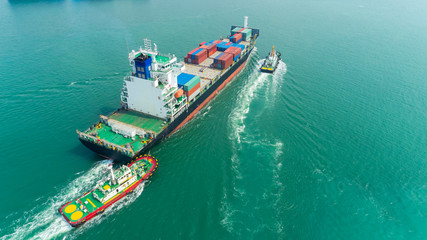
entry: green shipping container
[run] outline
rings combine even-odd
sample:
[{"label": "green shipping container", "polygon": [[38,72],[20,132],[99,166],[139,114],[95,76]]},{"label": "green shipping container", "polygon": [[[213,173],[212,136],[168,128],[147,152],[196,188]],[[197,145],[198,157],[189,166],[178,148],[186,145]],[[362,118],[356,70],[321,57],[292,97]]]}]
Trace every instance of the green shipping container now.
[{"label": "green shipping container", "polygon": [[184,85],[184,90],[188,92],[190,90],[200,82],[200,77],[198,76],[196,76],[194,77],[185,84]]},{"label": "green shipping container", "polygon": [[239,27],[235,27],[232,31],[232,35],[233,35],[241,30],[241,28]]},{"label": "green shipping container", "polygon": [[252,30],[250,29],[246,29],[241,32],[242,34],[242,39],[245,41],[249,41],[251,37],[252,33]]}]

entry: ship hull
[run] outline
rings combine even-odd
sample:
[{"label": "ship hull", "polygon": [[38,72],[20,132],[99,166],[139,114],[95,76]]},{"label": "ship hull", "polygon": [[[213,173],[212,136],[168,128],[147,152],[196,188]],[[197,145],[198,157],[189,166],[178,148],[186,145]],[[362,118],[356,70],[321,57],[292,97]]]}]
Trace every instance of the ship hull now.
[{"label": "ship hull", "polygon": [[253,49],[253,48],[237,62],[229,70],[210,87],[182,113],[164,129],[150,142],[142,149],[131,157],[111,149],[104,148],[103,146],[97,144],[80,138],[80,140],[85,146],[99,155],[113,160],[117,163],[127,163],[136,157],[149,151],[153,147],[159,143],[165,138],[176,131],[181,127],[188,121],[202,108],[214,97],[219,90],[220,90],[229,82],[241,71],[245,64]]}]

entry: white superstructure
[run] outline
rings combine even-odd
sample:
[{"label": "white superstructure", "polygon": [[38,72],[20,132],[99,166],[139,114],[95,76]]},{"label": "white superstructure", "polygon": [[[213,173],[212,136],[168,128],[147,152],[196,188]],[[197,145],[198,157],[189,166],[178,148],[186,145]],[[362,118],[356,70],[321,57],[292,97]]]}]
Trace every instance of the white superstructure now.
[{"label": "white superstructure", "polygon": [[124,78],[124,84],[121,96],[122,104],[129,109],[140,112],[166,120],[170,118],[184,106],[186,101],[182,101],[178,103],[174,95],[178,89],[177,77],[185,68],[184,64],[178,63],[175,55],[162,55],[157,51],[157,47],[154,43],[154,49],[151,48],[151,41],[146,39],[144,42],[144,49],[140,48],[138,51],[129,53],[129,61],[132,68],[132,74]]}]

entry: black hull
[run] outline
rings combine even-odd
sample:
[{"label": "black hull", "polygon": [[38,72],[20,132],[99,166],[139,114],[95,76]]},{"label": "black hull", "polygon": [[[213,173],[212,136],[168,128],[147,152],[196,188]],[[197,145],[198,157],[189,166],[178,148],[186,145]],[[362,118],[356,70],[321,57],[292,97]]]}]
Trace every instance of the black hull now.
[{"label": "black hull", "polygon": [[189,106],[187,110],[183,112],[150,142],[142,149],[138,152],[132,157],[130,157],[114,150],[106,148],[95,143],[84,140],[80,138],[79,140],[88,148],[100,155],[107,158],[111,159],[118,163],[127,163],[134,159],[138,156],[146,153],[147,152],[165,138],[171,133],[191,114],[210,96],[215,93],[219,86],[227,79],[243,64],[244,64],[250,55],[253,49],[253,48],[245,55],[235,64],[230,69],[198,98]]}]

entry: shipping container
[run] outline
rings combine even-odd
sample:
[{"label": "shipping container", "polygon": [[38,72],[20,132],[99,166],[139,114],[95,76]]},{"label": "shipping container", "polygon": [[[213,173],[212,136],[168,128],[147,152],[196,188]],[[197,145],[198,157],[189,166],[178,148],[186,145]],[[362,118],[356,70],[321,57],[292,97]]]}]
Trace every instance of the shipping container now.
[{"label": "shipping container", "polygon": [[179,89],[180,88],[184,86],[184,84],[185,84],[191,80],[192,79],[196,77],[195,75],[185,73],[181,73],[181,74],[177,76],[177,81]]},{"label": "shipping container", "polygon": [[217,50],[220,51],[224,51],[230,47],[228,44],[227,46],[225,42],[220,42],[222,43],[217,44]]},{"label": "shipping container", "polygon": [[200,80],[199,82],[195,84],[192,88],[189,88],[189,90],[185,91],[187,96],[191,96],[193,93],[199,89],[200,89],[201,85]]},{"label": "shipping container", "polygon": [[196,51],[191,54],[191,63],[194,64],[199,64],[204,61],[207,57],[207,50],[202,48],[198,48]]},{"label": "shipping container", "polygon": [[211,55],[217,51],[217,47],[216,44],[212,43],[208,43],[208,44],[202,46],[201,48],[206,49],[207,51],[207,57],[211,56]]},{"label": "shipping container", "polygon": [[227,68],[232,64],[233,60],[233,55],[228,53],[225,53],[225,52],[220,56],[218,56],[215,60],[214,58],[214,62],[213,66],[216,68],[223,69]]},{"label": "shipping container", "polygon": [[192,94],[188,95],[188,101],[192,101],[193,99],[199,95],[201,90],[200,87],[196,89]]},{"label": "shipping container", "polygon": [[199,45],[199,47],[205,45],[207,43],[205,42],[201,42]]},{"label": "shipping container", "polygon": [[202,48],[199,48],[191,54],[191,59],[195,59],[197,54],[203,50]]},{"label": "shipping container", "polygon": [[242,38],[242,34],[238,33],[234,34],[234,35],[230,37],[230,41],[234,43],[236,43],[240,42]]},{"label": "shipping container", "polygon": [[245,48],[245,45],[241,44],[237,44],[235,43],[231,45],[231,46],[240,48],[242,52]]},{"label": "shipping container", "polygon": [[241,30],[242,36],[242,40],[247,41],[249,41],[251,37],[252,34],[252,30],[250,29],[246,29],[242,31]]},{"label": "shipping container", "polygon": [[240,48],[231,46],[232,47],[230,47],[225,51],[224,52],[224,53],[228,53],[233,55],[233,59],[234,58],[241,53],[241,49]]},{"label": "shipping container", "polygon": [[[186,83],[184,84],[183,89],[186,91],[191,91],[191,89],[192,89],[198,84],[200,84],[200,78],[199,76],[195,76]],[[199,86],[200,88],[200,85]]]},{"label": "shipping container", "polygon": [[239,58],[241,55],[241,53],[240,53],[234,57],[233,60],[236,62]]},{"label": "shipping container", "polygon": [[191,58],[191,54],[192,54],[200,48],[196,48],[194,49],[187,54],[188,57]]},{"label": "shipping container", "polygon": [[240,31],[242,31],[240,30],[245,28],[236,27],[232,30],[232,35],[239,32]]},{"label": "shipping container", "polygon": [[225,53],[220,53],[219,55],[214,58],[214,63],[218,63],[219,58],[221,58],[221,56]]}]

